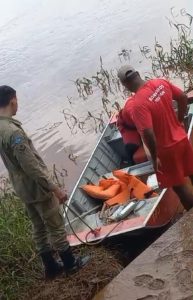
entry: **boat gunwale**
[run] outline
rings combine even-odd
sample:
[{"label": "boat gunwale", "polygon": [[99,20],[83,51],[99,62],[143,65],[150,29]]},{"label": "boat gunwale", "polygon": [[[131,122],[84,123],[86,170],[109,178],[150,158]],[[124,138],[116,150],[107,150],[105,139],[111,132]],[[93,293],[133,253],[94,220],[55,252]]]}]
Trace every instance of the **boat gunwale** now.
[{"label": "boat gunwale", "polygon": [[[96,144],[96,145],[91,153],[91,154],[84,168],[83,169],[83,170],[80,175],[78,180],[73,189],[67,202],[67,206],[68,206],[69,206],[75,192],[78,187],[79,183],[82,178],[82,177],[88,166],[99,144],[104,136],[105,133],[110,123],[108,123],[105,127],[97,143]],[[67,207],[65,208],[66,214],[68,210],[68,208]]]}]

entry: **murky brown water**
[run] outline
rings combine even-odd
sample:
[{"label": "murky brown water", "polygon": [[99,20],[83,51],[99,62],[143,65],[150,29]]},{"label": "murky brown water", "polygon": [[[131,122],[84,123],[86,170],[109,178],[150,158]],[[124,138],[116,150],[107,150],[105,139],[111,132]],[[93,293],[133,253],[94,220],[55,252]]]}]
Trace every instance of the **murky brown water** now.
[{"label": "murky brown water", "polygon": [[[153,45],[155,36],[159,37],[162,43],[166,45],[171,33],[165,16],[170,16],[170,7],[175,6],[177,11],[184,7],[191,13],[193,9],[191,0],[164,0],[160,1],[150,0],[91,0],[73,0],[69,1],[59,0],[9,0],[1,1],[0,18],[0,84],[9,84],[17,89],[20,102],[20,108],[18,117],[23,123],[28,132],[33,136],[35,143],[50,166],[55,162],[59,169],[66,168],[69,174],[65,179],[67,185],[70,190],[77,179],[96,141],[96,136],[92,133],[85,135],[80,132],[76,135],[72,136],[64,121],[61,111],[65,108],[81,117],[86,110],[95,111],[100,109],[100,102],[95,96],[85,101],[79,99],[76,90],[72,81],[83,76],[90,76],[97,70],[100,54],[103,58],[104,65],[108,68],[117,67],[121,64],[117,56],[122,48],[132,49],[131,58],[131,63],[142,71],[149,71],[149,65],[142,59],[138,45]],[[72,152],[76,159],[74,163],[68,157]],[[67,100],[67,96],[73,97],[71,106]]]}]

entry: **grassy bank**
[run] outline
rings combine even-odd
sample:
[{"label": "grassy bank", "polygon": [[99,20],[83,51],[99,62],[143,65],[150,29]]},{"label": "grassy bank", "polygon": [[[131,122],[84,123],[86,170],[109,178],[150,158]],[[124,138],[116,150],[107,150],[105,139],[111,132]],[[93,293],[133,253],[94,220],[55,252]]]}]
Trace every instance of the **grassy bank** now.
[{"label": "grassy bank", "polygon": [[[26,215],[25,208],[21,200],[16,197],[11,187],[9,180],[4,177],[0,177],[0,300],[22,300],[27,299],[38,300],[59,299],[61,296],[63,300],[90,300],[97,292],[114,278],[123,268],[124,262],[118,256],[118,249],[114,249],[108,250],[102,246],[96,247],[89,247],[81,246],[72,250],[78,255],[88,254],[92,257],[92,261],[87,268],[68,278],[63,277],[51,282],[44,282],[41,264],[39,259],[36,254],[35,247],[32,237],[31,223]],[[57,174],[53,170],[53,180],[60,184]],[[110,267],[109,260],[111,261]]]},{"label": "grassy bank", "polygon": [[0,205],[0,275],[0,299],[21,299],[21,295],[40,275],[40,269],[39,262],[35,256],[34,247],[31,237],[31,226],[27,218],[21,201],[10,192],[9,191],[1,194]]},{"label": "grassy bank", "polygon": [[[67,300],[71,299],[76,300],[85,300],[89,299],[116,276],[123,268],[122,264],[117,257],[117,250],[108,250],[101,246],[96,248],[81,247],[74,250],[78,254],[88,253],[92,256],[92,261],[88,267],[76,274],[67,278],[62,277],[52,282],[44,283],[40,262],[35,252],[35,249],[31,234],[31,224],[26,216],[24,207],[22,203],[13,193],[8,187],[6,179],[3,179],[3,185],[0,181],[1,198],[0,196],[0,300],[15,300],[30,299],[37,300],[60,299]],[[109,261],[111,262],[109,266]]]}]

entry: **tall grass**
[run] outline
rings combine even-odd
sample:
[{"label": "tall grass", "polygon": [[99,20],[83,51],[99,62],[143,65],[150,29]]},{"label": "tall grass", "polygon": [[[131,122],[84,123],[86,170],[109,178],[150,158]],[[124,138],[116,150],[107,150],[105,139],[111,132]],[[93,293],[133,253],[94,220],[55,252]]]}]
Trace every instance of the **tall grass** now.
[{"label": "tall grass", "polygon": [[18,199],[8,187],[7,191],[5,185],[3,193],[1,188],[0,209],[0,299],[22,299],[22,294],[31,284],[35,282],[38,277],[40,277],[40,266],[35,254],[34,247],[31,236],[31,225],[25,213],[21,200]]}]

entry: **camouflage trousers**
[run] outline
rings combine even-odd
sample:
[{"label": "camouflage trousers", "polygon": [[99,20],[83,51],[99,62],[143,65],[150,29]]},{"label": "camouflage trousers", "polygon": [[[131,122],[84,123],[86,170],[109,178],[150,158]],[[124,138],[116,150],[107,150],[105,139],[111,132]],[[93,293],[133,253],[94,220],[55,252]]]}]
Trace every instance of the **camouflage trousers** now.
[{"label": "camouflage trousers", "polygon": [[66,238],[66,233],[64,225],[64,218],[59,205],[58,200],[54,197],[53,197],[41,202],[35,203],[25,203],[28,216],[32,222],[33,228],[33,234],[36,245],[37,250],[39,254],[44,252],[51,251],[53,248],[58,251],[64,251],[70,246]]}]

